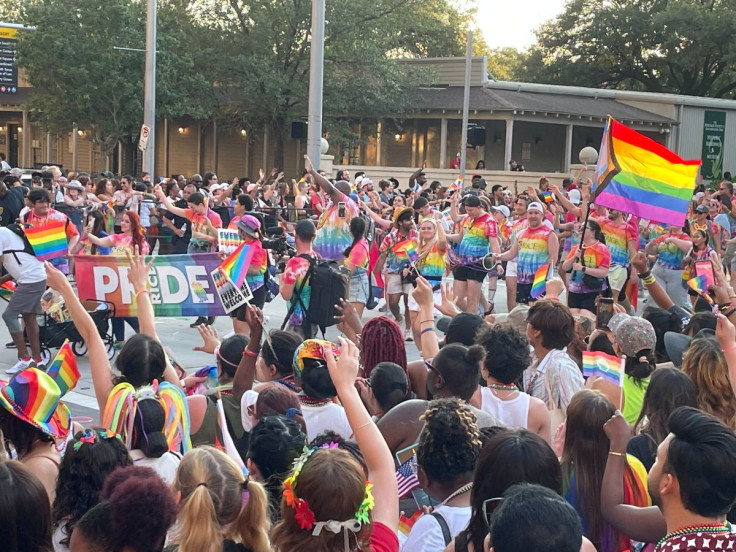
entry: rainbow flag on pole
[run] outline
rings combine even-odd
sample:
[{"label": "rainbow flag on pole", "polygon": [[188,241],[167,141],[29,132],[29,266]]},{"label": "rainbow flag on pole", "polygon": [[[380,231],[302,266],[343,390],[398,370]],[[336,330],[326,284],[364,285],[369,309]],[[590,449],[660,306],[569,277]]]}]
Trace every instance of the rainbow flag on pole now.
[{"label": "rainbow flag on pole", "polygon": [[696,182],[701,160],[685,160],[658,143],[609,117],[604,131],[591,194],[591,202],[664,224],[683,226]]},{"label": "rainbow flag on pole", "polygon": [[65,228],[67,222],[53,220],[40,227],[36,228],[29,227],[24,229],[25,234],[37,257],[41,262],[68,255],[68,245]]},{"label": "rainbow flag on pole", "polygon": [[705,274],[701,274],[700,276],[697,276],[691,279],[686,282],[688,286],[702,296],[711,306],[715,304],[714,303],[713,299],[709,294],[707,288],[707,278]]},{"label": "rainbow flag on pole", "polygon": [[60,349],[56,357],[48,369],[47,373],[55,382],[61,391],[62,395],[66,394],[70,389],[74,388],[80,378],[80,374],[77,365],[76,358],[71,349],[69,340],[66,340]]},{"label": "rainbow flag on pole", "polygon": [[583,351],[583,375],[587,378],[597,376],[609,381],[619,386],[623,386],[624,365],[625,359],[614,356],[598,351]]},{"label": "rainbow flag on pole", "polygon": [[538,298],[545,294],[546,290],[546,281],[548,276],[550,264],[548,263],[539,268],[536,272],[534,278],[530,295],[534,299]]},{"label": "rainbow flag on pole", "polygon": [[247,243],[242,243],[234,252],[223,261],[219,267],[229,278],[233,282],[237,288],[241,287],[246,276],[254,252],[254,248],[249,247]]},{"label": "rainbow flag on pole", "polygon": [[406,239],[394,246],[394,253],[398,259],[414,263],[419,257],[417,243],[413,240]]}]

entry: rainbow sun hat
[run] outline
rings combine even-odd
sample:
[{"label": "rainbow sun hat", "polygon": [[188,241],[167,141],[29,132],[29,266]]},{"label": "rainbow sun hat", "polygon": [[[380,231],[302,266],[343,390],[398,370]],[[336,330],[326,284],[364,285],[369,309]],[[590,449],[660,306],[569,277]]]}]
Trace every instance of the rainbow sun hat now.
[{"label": "rainbow sun hat", "polygon": [[20,372],[10,382],[0,381],[0,405],[13,415],[39,429],[45,433],[57,438],[65,438],[69,432],[71,421],[70,411],[61,400],[62,392],[54,379],[46,373],[33,367]]}]

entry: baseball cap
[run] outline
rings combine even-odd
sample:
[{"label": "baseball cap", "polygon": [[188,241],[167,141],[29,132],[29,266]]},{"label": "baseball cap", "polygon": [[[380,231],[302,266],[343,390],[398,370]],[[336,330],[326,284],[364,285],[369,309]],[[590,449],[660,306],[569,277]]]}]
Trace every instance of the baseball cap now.
[{"label": "baseball cap", "polygon": [[536,202],[531,202],[528,207],[527,211],[534,209],[540,212],[540,213],[544,213],[544,209],[541,204],[542,203]]},{"label": "baseball cap", "polygon": [[616,313],[607,324],[623,353],[628,357],[635,357],[640,351],[648,349],[654,352],[656,345],[656,333],[651,323],[647,320],[643,318],[622,313]]},{"label": "baseball cap", "polygon": [[507,206],[503,205],[499,206],[493,206],[492,208],[493,210],[502,212],[507,219],[510,215],[510,212]]},{"label": "baseball cap", "polygon": [[571,203],[575,205],[579,205],[581,201],[581,194],[579,190],[575,189],[571,189],[568,193],[568,197]]},{"label": "baseball cap", "polygon": [[704,205],[700,204],[702,205],[698,205],[695,209],[695,212],[707,214],[709,211],[708,207]]},{"label": "baseball cap", "polygon": [[481,206],[481,202],[477,195],[469,194],[463,198],[463,204],[467,207],[479,207]]},{"label": "baseball cap", "polygon": [[460,343],[469,346],[473,344],[475,336],[479,327],[486,323],[479,315],[468,313],[460,313],[445,322],[446,316],[438,320],[437,327],[441,332],[444,327],[445,335],[445,344],[456,343]]},{"label": "baseball cap", "polygon": [[261,225],[259,220],[255,216],[246,214],[241,217],[237,224],[238,228],[247,234],[255,237],[260,229]]},{"label": "baseball cap", "polygon": [[258,184],[254,183],[250,183],[252,184],[249,184],[246,191],[249,193],[257,189],[258,188]]}]

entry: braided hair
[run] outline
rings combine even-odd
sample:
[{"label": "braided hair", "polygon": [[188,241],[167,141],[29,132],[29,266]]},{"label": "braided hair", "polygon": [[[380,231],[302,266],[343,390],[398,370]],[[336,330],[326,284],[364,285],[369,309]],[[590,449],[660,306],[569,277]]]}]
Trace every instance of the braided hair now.
[{"label": "braided hair", "polygon": [[431,401],[423,416],[425,426],[420,436],[417,451],[417,461],[422,467],[428,478],[441,483],[451,483],[464,474],[472,474],[482,446],[480,433],[475,416],[464,401],[453,397]]},{"label": "braided hair", "polygon": [[361,335],[362,348],[361,355],[364,377],[368,378],[373,368],[381,362],[392,362],[400,366],[405,372],[407,368],[407,358],[404,338],[401,329],[396,322],[385,316],[379,316],[370,320],[364,325]]}]

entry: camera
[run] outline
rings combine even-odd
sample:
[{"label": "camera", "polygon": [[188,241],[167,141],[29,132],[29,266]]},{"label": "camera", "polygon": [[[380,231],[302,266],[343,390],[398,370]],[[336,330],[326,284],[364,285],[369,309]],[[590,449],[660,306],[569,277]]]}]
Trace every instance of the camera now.
[{"label": "camera", "polygon": [[[261,240],[262,246],[264,249],[273,251],[275,257],[280,258],[285,256],[290,257],[296,255],[296,249],[289,243],[282,227],[270,227],[265,230],[266,235],[270,237]],[[277,270],[279,273],[283,272],[286,263],[282,261],[277,264]]]}]

